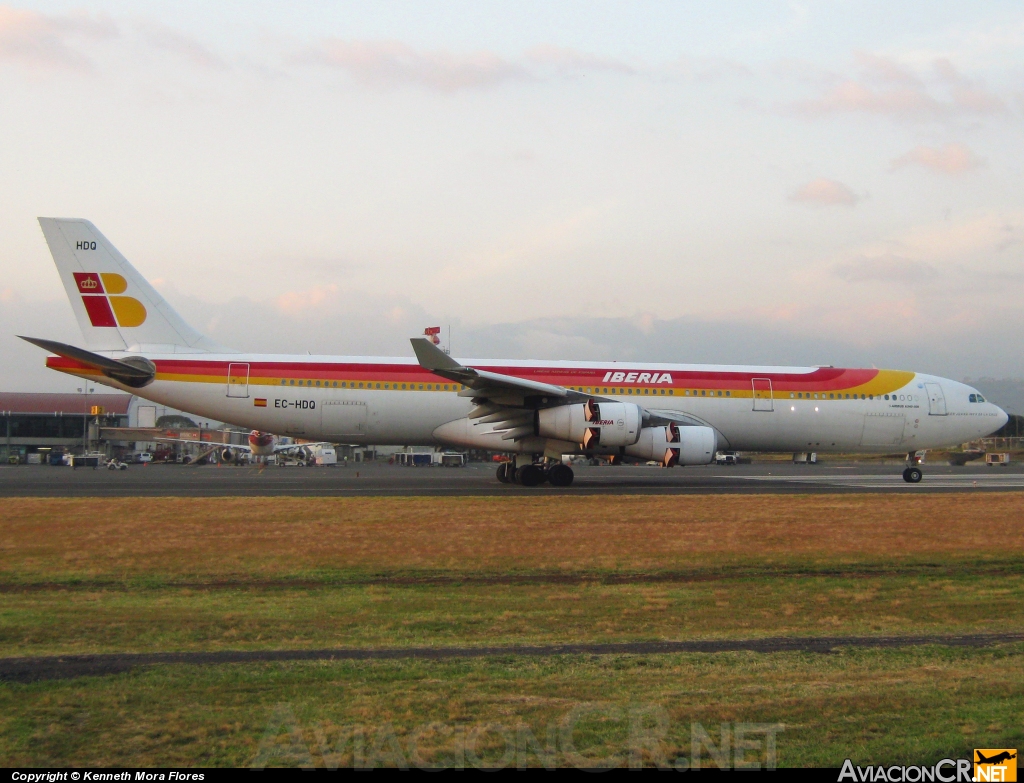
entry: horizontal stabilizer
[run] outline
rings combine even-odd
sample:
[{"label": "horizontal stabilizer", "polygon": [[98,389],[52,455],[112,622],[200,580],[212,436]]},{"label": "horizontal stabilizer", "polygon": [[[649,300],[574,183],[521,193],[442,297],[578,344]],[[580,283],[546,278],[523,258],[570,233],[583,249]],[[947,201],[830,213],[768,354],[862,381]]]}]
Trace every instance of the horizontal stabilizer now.
[{"label": "horizontal stabilizer", "polygon": [[117,360],[59,342],[37,338],[18,336],[22,339],[52,353],[81,363],[99,371],[104,375],[134,388],[139,388],[148,384],[156,377],[156,367],[152,362],[140,356],[131,357],[123,360]]}]

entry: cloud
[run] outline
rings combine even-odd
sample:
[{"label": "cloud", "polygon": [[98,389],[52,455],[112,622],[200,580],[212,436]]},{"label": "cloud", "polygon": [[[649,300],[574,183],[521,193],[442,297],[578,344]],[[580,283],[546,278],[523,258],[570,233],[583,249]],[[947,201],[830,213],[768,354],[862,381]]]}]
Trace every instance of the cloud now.
[{"label": "cloud", "polygon": [[925,146],[918,146],[905,154],[896,158],[891,162],[890,171],[894,171],[909,165],[922,166],[945,174],[957,174],[986,165],[984,160],[976,156],[966,145],[959,143],[951,143],[941,148],[936,148]]},{"label": "cloud", "polygon": [[857,76],[828,77],[819,97],[789,103],[787,109],[806,116],[822,116],[843,113],[866,113],[904,120],[938,119],[960,116],[990,115],[1006,112],[1006,105],[1002,100],[986,90],[979,82],[963,77],[948,59],[938,59],[932,65],[933,87],[923,77],[894,59],[872,54],[858,53],[855,57]]},{"label": "cloud", "polygon": [[525,61],[529,64],[554,71],[561,75],[570,76],[599,71],[632,74],[637,72],[632,66],[614,58],[580,52],[574,49],[547,44],[541,44],[530,49],[524,54]]},{"label": "cloud", "polygon": [[277,296],[274,301],[275,307],[283,313],[294,316],[300,316],[307,315],[312,309],[321,308],[327,303],[338,298],[338,287],[335,283],[324,286],[317,286],[309,289],[298,291],[287,291]]},{"label": "cloud", "polygon": [[847,282],[863,282],[878,281],[888,283],[896,282],[914,284],[928,281],[938,277],[939,271],[931,264],[893,255],[887,255],[882,257],[864,258],[837,265],[832,270],[834,275]]},{"label": "cloud", "polygon": [[714,82],[729,78],[746,78],[752,76],[753,72],[747,65],[731,59],[716,57],[692,57],[684,55],[660,70],[672,76],[680,76],[687,80],[697,82]]},{"label": "cloud", "polygon": [[923,81],[910,68],[890,58],[864,52],[854,52],[854,59],[865,79],[879,84],[896,84],[911,88],[924,88]]},{"label": "cloud", "polygon": [[852,207],[863,198],[846,185],[836,181],[824,178],[819,178],[805,184],[792,193],[789,197],[791,201],[822,206],[845,206]]},{"label": "cloud", "polygon": [[342,70],[358,82],[373,86],[395,87],[405,85],[414,85],[445,92],[492,87],[505,82],[530,78],[526,69],[491,52],[483,51],[467,54],[457,54],[445,51],[421,51],[399,41],[357,41],[329,38],[301,53],[295,60]]},{"label": "cloud", "polygon": [[118,34],[116,26],[106,17],[89,15],[81,13],[58,16],[51,16],[0,5],[0,59],[35,68],[87,71],[92,69],[92,62],[68,43],[68,39],[79,37],[98,39],[113,37]]},{"label": "cloud", "polygon": [[227,67],[223,60],[200,42],[166,25],[150,20],[144,20],[136,23],[135,27],[149,46],[183,57],[193,64],[204,68],[223,69]]}]

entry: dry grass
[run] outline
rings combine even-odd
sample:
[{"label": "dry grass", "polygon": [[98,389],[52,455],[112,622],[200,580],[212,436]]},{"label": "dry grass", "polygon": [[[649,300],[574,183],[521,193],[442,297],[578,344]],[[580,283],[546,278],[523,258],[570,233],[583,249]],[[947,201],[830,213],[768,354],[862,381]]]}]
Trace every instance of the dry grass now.
[{"label": "dry grass", "polygon": [[242,576],[255,579],[323,572],[516,572],[659,571],[731,564],[905,562],[952,559],[958,561],[1014,560],[1024,553],[1024,493],[898,496],[874,495],[511,498],[149,499],[7,499],[0,534],[0,577],[8,581],[147,577],[172,580],[188,577]]},{"label": "dry grass", "polygon": [[[1024,694],[1023,648],[1017,645],[990,650],[928,648],[846,652],[829,656],[798,653],[636,656],[575,656],[545,659],[502,658],[459,661],[348,662],[155,668],[123,676],[0,687],[0,757],[7,766],[231,766],[299,764],[305,760],[319,766],[353,764],[351,734],[366,737],[358,761],[368,766],[388,765],[390,747],[380,741],[393,731],[400,751],[414,763],[413,742],[426,763],[473,765],[461,752],[462,738],[485,726],[524,727],[544,745],[556,748],[555,762],[572,765],[560,729],[576,710],[587,707],[608,710],[580,720],[573,731],[574,749],[586,759],[608,758],[619,767],[627,764],[631,715],[659,713],[665,717],[664,739],[653,747],[669,762],[692,755],[692,722],[700,722],[717,742],[721,723],[747,722],[779,725],[778,762],[781,767],[808,765],[838,768],[848,756],[858,764],[934,764],[938,759],[963,757],[974,747],[1021,747],[1020,704]],[[504,751],[492,733],[476,748],[492,764]],[[537,766],[540,760],[524,742],[517,756],[525,765]],[[553,728],[557,745],[544,739]]]}]

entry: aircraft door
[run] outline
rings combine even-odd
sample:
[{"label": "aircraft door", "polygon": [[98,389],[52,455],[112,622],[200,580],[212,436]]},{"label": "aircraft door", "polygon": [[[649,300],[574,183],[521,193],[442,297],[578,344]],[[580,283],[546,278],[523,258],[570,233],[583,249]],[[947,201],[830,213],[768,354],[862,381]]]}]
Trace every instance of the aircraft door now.
[{"label": "aircraft door", "polygon": [[753,411],[765,411],[770,412],[774,410],[772,384],[770,378],[752,378],[753,406]]},{"label": "aircraft door", "polygon": [[942,389],[940,385],[936,383],[925,383],[925,389],[928,395],[929,405],[929,415],[947,415],[946,403]]},{"label": "aircraft door", "polygon": [[227,397],[247,398],[249,396],[248,387],[250,365],[247,363],[230,363],[228,366],[227,389]]}]

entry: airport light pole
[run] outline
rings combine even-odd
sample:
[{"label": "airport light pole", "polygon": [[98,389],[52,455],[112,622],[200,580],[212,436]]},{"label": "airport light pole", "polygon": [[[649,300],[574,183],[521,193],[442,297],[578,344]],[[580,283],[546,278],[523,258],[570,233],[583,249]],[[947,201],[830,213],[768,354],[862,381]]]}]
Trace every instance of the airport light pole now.
[{"label": "airport light pole", "polygon": [[87,383],[84,387],[77,388],[77,391],[82,392],[84,401],[83,408],[83,459],[88,453],[88,418],[89,414],[88,395],[94,392],[96,388],[89,388]]}]

